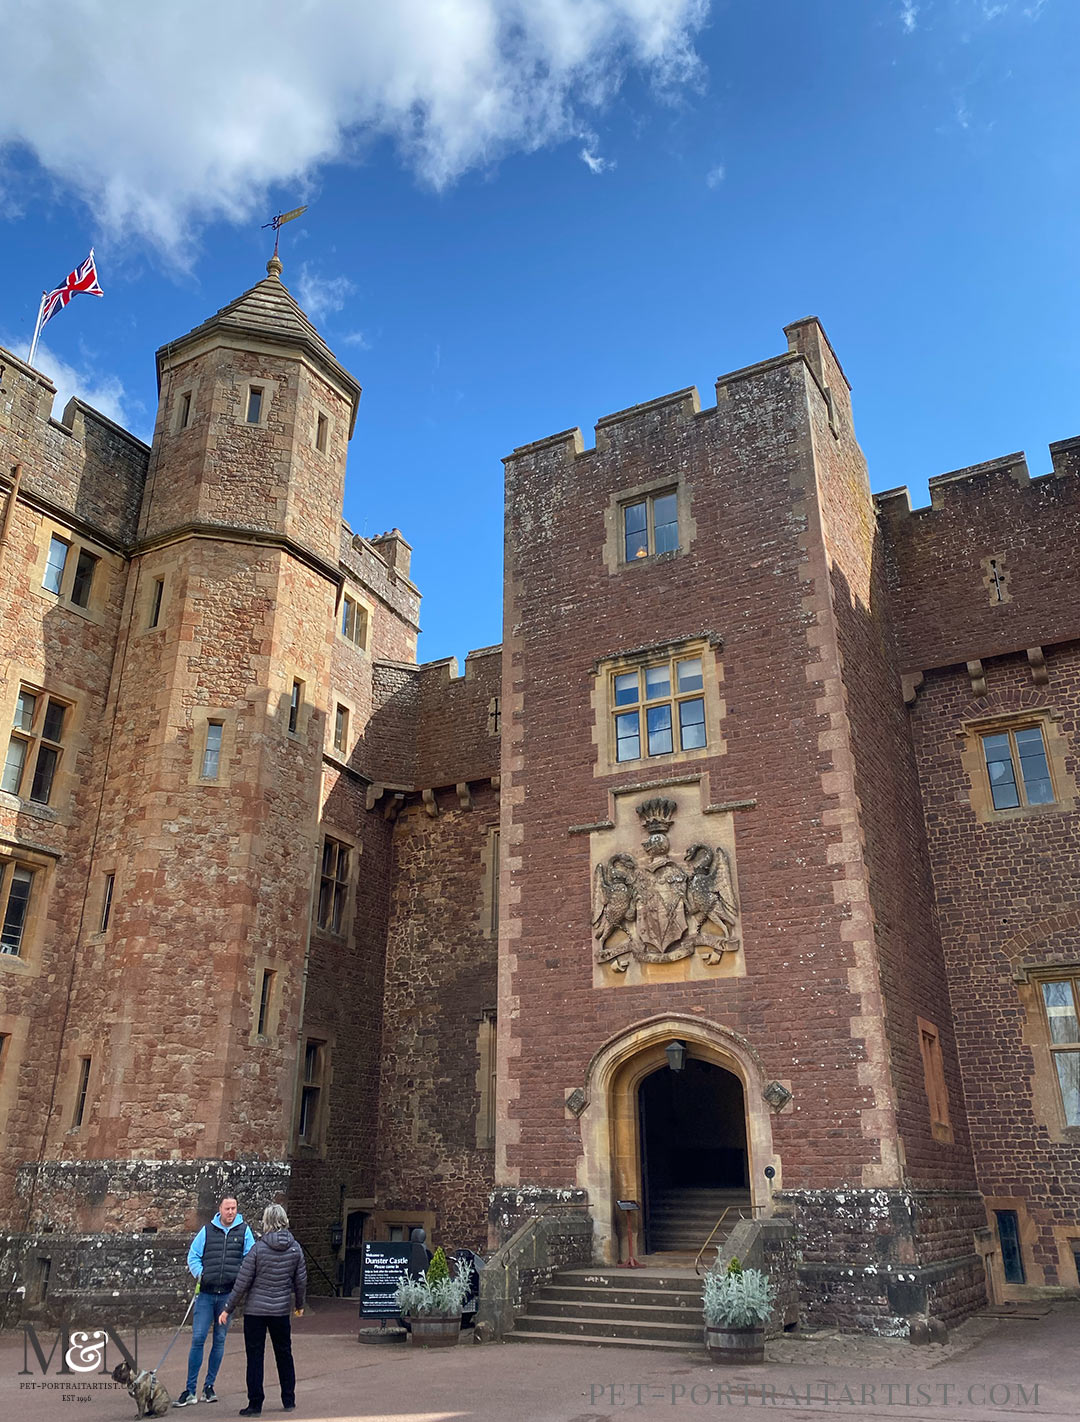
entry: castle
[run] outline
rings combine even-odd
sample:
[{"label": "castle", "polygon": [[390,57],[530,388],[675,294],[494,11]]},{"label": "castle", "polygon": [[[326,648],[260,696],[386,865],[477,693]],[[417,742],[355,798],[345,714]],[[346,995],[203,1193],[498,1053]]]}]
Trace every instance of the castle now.
[{"label": "castle", "polygon": [[719,378],[713,407],[689,388],[599,420],[591,448],[574,429],[514,450],[507,467],[504,641],[467,658],[416,664],[419,601],[402,533],[357,537],[341,519],[346,459],[361,392],[290,295],[275,257],[258,285],[156,355],[160,400],[151,448],[76,399],[54,420],[48,378],[0,350],[0,1098],[0,1295],[7,1320],[117,1307],[143,1315],[184,1292],[183,1248],[225,1189],[249,1211],[281,1197],[313,1258],[312,1283],[354,1289],[364,1239],[401,1239],[418,1223],[443,1242],[495,1249],[538,1212],[567,1222],[562,1259],[626,1257],[624,1199],[636,1201],[646,1249],[658,1253],[694,1244],[695,1212],[725,1200],[753,1219],[786,1221],[793,1259],[792,1317],[893,1332],[915,1312],[956,1320],[986,1300],[1078,1286],[1080,1170],[1080,724],[1080,438],[1052,445],[1053,472],[1032,480],[1020,454],[932,479],[932,506],[913,511],[905,489],[872,497],[843,372],[817,320],[795,322],[782,355]]}]

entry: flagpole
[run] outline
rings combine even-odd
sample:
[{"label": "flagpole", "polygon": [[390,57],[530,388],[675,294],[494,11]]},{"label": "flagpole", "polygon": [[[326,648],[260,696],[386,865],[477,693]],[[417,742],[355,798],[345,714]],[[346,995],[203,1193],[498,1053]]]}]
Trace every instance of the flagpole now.
[{"label": "flagpole", "polygon": [[29,353],[27,360],[27,364],[32,366],[40,333],[44,308],[48,293],[43,291],[40,303]]}]

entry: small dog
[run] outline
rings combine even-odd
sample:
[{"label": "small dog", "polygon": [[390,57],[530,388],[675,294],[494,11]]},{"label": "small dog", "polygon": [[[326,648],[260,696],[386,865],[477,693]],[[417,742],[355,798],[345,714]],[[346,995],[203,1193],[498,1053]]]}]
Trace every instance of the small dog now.
[{"label": "small dog", "polygon": [[126,1384],[129,1394],[135,1399],[137,1406],[137,1418],[150,1417],[161,1417],[170,1409],[172,1399],[166,1389],[149,1370],[143,1369],[134,1374],[126,1361],[121,1361],[112,1372],[112,1378],[122,1384]]}]

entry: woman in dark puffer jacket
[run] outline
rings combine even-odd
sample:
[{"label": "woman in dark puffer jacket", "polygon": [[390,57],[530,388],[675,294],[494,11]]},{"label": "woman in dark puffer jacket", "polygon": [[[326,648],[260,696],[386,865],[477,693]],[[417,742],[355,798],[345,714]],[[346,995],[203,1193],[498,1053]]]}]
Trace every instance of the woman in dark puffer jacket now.
[{"label": "woman in dark puffer jacket", "polygon": [[263,1213],[261,1237],[245,1257],[219,1320],[224,1325],[242,1297],[248,1295],[244,1319],[248,1404],[238,1415],[245,1417],[260,1416],[264,1397],[263,1382],[266,1333],[270,1334],[279,1378],[283,1408],[287,1412],[295,1409],[295,1371],[291,1348],[291,1316],[294,1300],[297,1316],[302,1316],[305,1299],[307,1276],[302,1250],[288,1228],[288,1218],[283,1206],[272,1204]]}]

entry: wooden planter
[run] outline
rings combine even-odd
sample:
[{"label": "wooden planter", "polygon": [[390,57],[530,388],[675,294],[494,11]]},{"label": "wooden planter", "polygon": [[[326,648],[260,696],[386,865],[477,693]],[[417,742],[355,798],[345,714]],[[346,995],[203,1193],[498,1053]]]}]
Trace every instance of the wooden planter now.
[{"label": "wooden planter", "polygon": [[410,1329],[409,1340],[411,1346],[430,1347],[444,1347],[455,1346],[459,1341],[461,1330],[461,1314],[445,1315],[409,1316]]},{"label": "wooden planter", "polygon": [[738,1328],[705,1324],[705,1342],[711,1361],[728,1365],[760,1364],[764,1362],[765,1335],[764,1326]]}]

